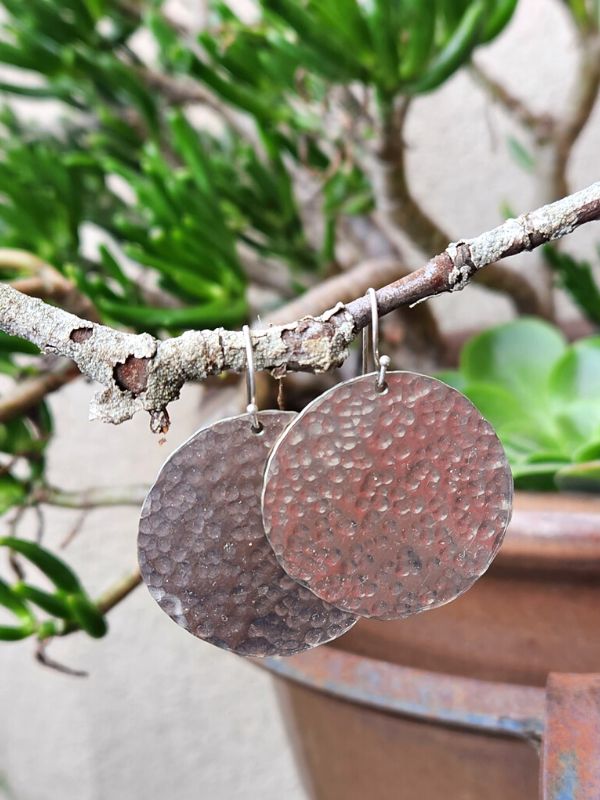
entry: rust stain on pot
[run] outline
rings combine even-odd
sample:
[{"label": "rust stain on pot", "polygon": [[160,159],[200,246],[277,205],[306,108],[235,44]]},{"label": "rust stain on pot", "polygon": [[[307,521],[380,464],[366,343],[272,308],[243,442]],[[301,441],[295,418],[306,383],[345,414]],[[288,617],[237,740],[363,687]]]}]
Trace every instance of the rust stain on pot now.
[{"label": "rust stain on pot", "polygon": [[600,796],[600,674],[550,674],[547,685],[546,712],[542,770],[542,800],[598,800]]}]

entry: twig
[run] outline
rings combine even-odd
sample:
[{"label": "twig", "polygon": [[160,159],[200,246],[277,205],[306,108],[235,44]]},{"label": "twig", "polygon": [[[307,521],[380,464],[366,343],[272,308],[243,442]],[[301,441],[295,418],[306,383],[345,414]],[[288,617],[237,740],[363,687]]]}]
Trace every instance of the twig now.
[{"label": "twig", "polygon": [[514,95],[501,83],[494,78],[479,63],[471,63],[470,72],[476,80],[487,92],[494,101],[498,103],[522,126],[532,132],[538,142],[544,142],[550,138],[557,122],[550,114],[539,114],[532,111],[522,99]]},{"label": "twig", "polygon": [[600,32],[580,32],[580,63],[575,86],[567,104],[556,124],[550,145],[550,151],[546,166],[546,178],[548,185],[545,196],[549,201],[563,196],[569,193],[567,171],[570,158],[573,148],[591,116],[600,93]]},{"label": "twig", "polygon": [[58,302],[63,308],[92,321],[98,321],[99,317],[91,300],[81,293],[77,287],[60,273],[56,268],[29,251],[11,248],[0,248],[0,270],[13,270],[25,273],[31,277],[18,277],[10,283],[13,287],[24,294]]},{"label": "twig", "polygon": [[450,239],[445,234],[420,206],[410,192],[406,176],[405,159],[404,127],[410,104],[406,98],[381,115],[379,136],[374,148],[369,171],[372,182],[378,213],[381,218],[378,224],[386,226],[388,234],[390,227],[398,231],[404,231],[412,241],[424,254],[429,255],[441,251]]},{"label": "twig", "polygon": [[47,648],[51,641],[46,639],[36,641],[35,658],[41,665],[71,677],[88,677],[88,672],[69,667],[50,657],[47,652]]},{"label": "twig", "polygon": [[47,395],[59,389],[81,375],[76,367],[70,362],[64,362],[57,368],[23,380],[15,385],[11,391],[0,397],[0,423],[6,422],[20,415],[39,404]]},{"label": "twig", "polygon": [[96,487],[82,490],[70,491],[50,486],[44,486],[36,489],[31,498],[32,503],[40,503],[64,508],[88,510],[99,507],[128,506],[141,506],[150,487],[143,485],[126,485],[111,487]]},{"label": "twig", "polygon": [[104,615],[110,611],[127,597],[142,583],[142,577],[138,568],[124,576],[100,596],[97,600],[97,606]]},{"label": "twig", "polygon": [[[97,606],[102,613],[106,614],[124,600],[142,583],[141,573],[136,569],[118,581],[97,599]],[[64,665],[48,656],[47,649],[54,636],[48,636],[37,641],[35,655],[37,659],[43,665],[68,675],[78,677],[86,677],[88,673],[80,670],[74,669]],[[58,637],[66,636],[81,630],[76,625],[67,623],[62,630],[54,635]]]},{"label": "twig", "polygon": [[[406,117],[409,109],[409,101],[403,101],[381,119],[380,137],[370,164],[370,171],[378,211],[374,215],[374,221],[391,244],[397,249],[401,249],[403,233],[426,255],[441,251],[450,239],[446,232],[422,209],[410,191],[405,168],[406,147],[403,140]],[[515,273],[493,267],[489,269],[482,283],[489,289],[506,293],[513,301],[518,310],[551,317],[551,307],[526,279]]]},{"label": "twig", "polygon": [[493,78],[478,64],[471,65],[471,73],[488,92],[493,99],[499,102],[516,121],[533,134],[539,147],[538,171],[542,186],[541,198],[548,202],[567,195],[569,191],[567,175],[568,165],[573,148],[591,116],[600,92],[600,32],[593,30],[576,28],[579,39],[580,61],[574,87],[565,106],[560,108],[560,114],[553,116],[549,114],[537,114],[531,111],[525,102],[511,94],[502,84]]},{"label": "twig", "polygon": [[396,258],[392,257],[373,258],[361,262],[354,267],[339,274],[310,289],[293,301],[269,315],[268,322],[272,324],[282,324],[290,318],[299,319],[305,316],[319,314],[339,302],[345,303],[358,296],[364,294],[370,286],[380,286],[407,275],[411,271]]},{"label": "twig", "polygon": [[295,296],[291,271],[282,263],[275,264],[262,259],[248,246],[242,244],[239,249],[242,266],[249,280],[256,285],[274,291],[279,297],[287,299]]},{"label": "twig", "polygon": [[[105,389],[92,403],[92,417],[115,423],[124,422],[140,409],[150,412],[156,428],[163,426],[167,404],[178,398],[182,384],[228,370],[239,372],[246,368],[244,337],[240,332],[223,330],[190,331],[178,337],[161,341],[147,334],[124,333],[99,324],[92,324],[62,310],[21,294],[7,285],[0,285],[0,329],[30,340],[46,351],[73,359],[82,373],[104,385]],[[462,290],[479,270],[506,257],[536,248],[548,241],[564,237],[583,224],[600,218],[600,181],[586,189],[505,223],[475,238],[455,242],[421,268],[379,290],[377,296],[381,315],[438,294]],[[319,317],[307,317],[291,323],[253,331],[253,340],[256,369],[273,370],[277,377],[289,370],[324,371],[341,364],[347,356],[349,344],[370,319],[369,302],[365,296],[346,304],[339,303]]]},{"label": "twig", "polygon": [[[127,574],[121,578],[101,595],[96,599],[96,605],[104,616],[130,595],[142,582],[142,578],[139,569],[135,568],[132,572]],[[62,637],[67,636],[80,630],[79,626],[73,622],[67,621],[60,630],[45,637],[42,636],[41,641],[51,640],[55,637]]]},{"label": "twig", "polygon": [[530,277],[498,263],[489,265],[485,270],[478,273],[475,278],[475,283],[497,292],[504,292],[509,296],[518,312],[522,314],[528,314],[553,319],[552,307],[549,302],[544,302],[542,295],[536,288]]},{"label": "twig", "polygon": [[79,514],[74,524],[63,539],[61,541],[59,545],[59,549],[64,550],[71,544],[81,531],[90,512],[90,509],[84,508]]}]

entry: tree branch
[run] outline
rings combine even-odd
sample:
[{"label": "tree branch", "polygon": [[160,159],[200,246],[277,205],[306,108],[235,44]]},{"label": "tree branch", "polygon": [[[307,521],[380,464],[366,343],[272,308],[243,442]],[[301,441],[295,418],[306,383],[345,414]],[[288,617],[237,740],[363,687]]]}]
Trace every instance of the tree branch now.
[{"label": "tree branch", "polygon": [[547,186],[545,198],[549,200],[564,196],[569,192],[567,170],[572,150],[593,112],[600,90],[600,33],[596,31],[580,33],[580,63],[575,87],[569,98],[569,102],[558,120],[549,143],[549,152],[545,167]]},{"label": "tree branch", "polygon": [[19,277],[10,282],[13,287],[24,294],[39,297],[59,303],[64,308],[91,321],[98,321],[99,317],[91,300],[81,293],[77,287],[60,273],[55,267],[28,251],[19,249],[7,248],[0,248],[0,270],[13,270],[26,273],[28,277]]},{"label": "tree branch", "polygon": [[4,423],[20,415],[39,404],[47,395],[61,388],[79,376],[79,372],[70,361],[66,361],[57,368],[24,379],[15,385],[11,391],[0,397],[0,423]]},{"label": "tree branch", "polygon": [[[393,109],[382,115],[379,138],[370,162],[369,172],[372,179],[377,208],[374,220],[394,248],[401,248],[402,232],[427,256],[443,249],[451,237],[423,210],[412,194],[406,177],[405,160],[404,126],[410,103],[405,99]],[[552,317],[550,305],[528,280],[514,272],[491,266],[480,283],[490,290],[506,293],[520,312],[537,314],[548,317]]]},{"label": "tree branch", "polygon": [[538,171],[542,186],[539,199],[547,202],[565,196],[569,192],[567,174],[568,164],[573,148],[591,116],[600,93],[600,31],[593,29],[578,29],[580,57],[575,84],[565,107],[560,109],[560,115],[535,114],[521,99],[511,94],[504,85],[491,76],[478,64],[471,65],[471,73],[492,98],[496,101],[523,127],[532,133],[540,149]]},{"label": "tree branch", "polygon": [[[177,398],[184,382],[199,380],[226,370],[241,372],[246,368],[244,336],[239,332],[222,330],[190,331],[178,337],[161,341],[147,334],[130,334],[86,321],[37,299],[28,297],[6,285],[0,285],[0,329],[33,342],[45,351],[71,358],[86,376],[101,383],[106,388],[92,402],[91,417],[118,424],[142,409],[150,412],[155,430],[166,427],[166,406]],[[421,268],[382,288],[377,293],[380,313],[385,314],[401,306],[414,304],[437,294],[462,290],[480,269],[501,259],[538,247],[546,242],[566,236],[581,225],[600,218],[600,181],[584,190],[505,223],[475,238],[455,242]],[[347,356],[349,344],[370,319],[369,300],[363,296],[345,305],[340,303],[318,317],[305,317],[295,322],[252,331],[256,370],[273,370],[278,377],[289,370],[324,371],[341,364]]]},{"label": "tree branch", "polygon": [[373,183],[373,188],[380,223],[385,229],[387,234],[391,235],[390,227],[398,231],[404,231],[413,243],[426,255],[438,252],[447,244],[448,238],[444,233],[420,206],[410,192],[406,177],[405,156],[404,127],[410,104],[405,97],[393,107],[382,112],[380,119],[380,130],[371,159],[369,173]]},{"label": "tree branch", "polygon": [[311,288],[295,299],[270,314],[265,321],[271,324],[282,324],[291,318],[298,319],[307,316],[321,313],[338,302],[345,303],[364,293],[372,286],[380,286],[405,276],[410,273],[409,269],[401,263],[396,256],[383,257],[367,259]]},{"label": "tree branch", "polygon": [[532,111],[522,99],[514,95],[501,83],[493,77],[479,63],[472,63],[470,67],[471,74],[495,102],[499,103],[511,117],[523,127],[529,130],[538,142],[547,141],[551,136],[557,121],[550,115],[545,113],[539,114]]}]

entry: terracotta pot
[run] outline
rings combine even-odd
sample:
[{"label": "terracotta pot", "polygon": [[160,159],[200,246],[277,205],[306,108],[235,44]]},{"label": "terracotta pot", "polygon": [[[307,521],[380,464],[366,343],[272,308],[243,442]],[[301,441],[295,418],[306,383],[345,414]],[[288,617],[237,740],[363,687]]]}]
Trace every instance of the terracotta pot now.
[{"label": "terracotta pot", "polygon": [[[563,776],[550,775],[548,769],[563,769],[562,747],[586,749],[571,740],[578,728],[555,724],[556,737],[548,735],[548,719],[560,719],[585,696],[577,677],[566,680],[564,693],[543,691],[550,673],[600,673],[600,499],[580,496],[517,494],[513,519],[500,553],[489,571],[466,595],[441,608],[398,622],[361,621],[351,632],[333,644],[290,659],[268,660],[265,665],[280,676],[277,682],[288,725],[310,797],[319,800],[392,800],[533,799],[539,796],[538,754],[543,736],[554,748],[548,758],[544,798],[588,798],[586,794],[560,794]],[[588,717],[595,719],[596,678],[591,678]],[[593,748],[600,766],[600,734]],[[600,782],[589,798],[600,798]],[[600,690],[596,720],[600,731]],[[590,761],[590,747],[580,755]]]}]

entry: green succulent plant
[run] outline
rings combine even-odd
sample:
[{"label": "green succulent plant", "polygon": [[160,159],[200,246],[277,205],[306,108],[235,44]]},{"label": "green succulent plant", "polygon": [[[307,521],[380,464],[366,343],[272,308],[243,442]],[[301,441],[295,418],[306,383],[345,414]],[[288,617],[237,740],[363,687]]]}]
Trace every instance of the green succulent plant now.
[{"label": "green succulent plant", "polygon": [[591,336],[570,344],[556,327],[535,318],[522,318],[493,328],[472,338],[461,351],[459,370],[441,373],[438,377],[461,391],[475,404],[496,430],[507,452],[517,489],[600,491],[600,336]]},{"label": "green succulent plant", "polygon": [[[14,625],[0,625],[0,640],[15,641],[34,636],[41,639],[75,629],[81,629],[94,638],[100,638],[107,633],[107,624],[99,608],[88,596],[74,572],[60,559],[36,543],[13,537],[0,537],[0,549],[6,548],[26,559],[53,583],[54,587],[51,592],[20,580],[11,585],[0,579],[0,605],[14,616]],[[47,615],[43,620],[39,620],[36,608]]]}]

